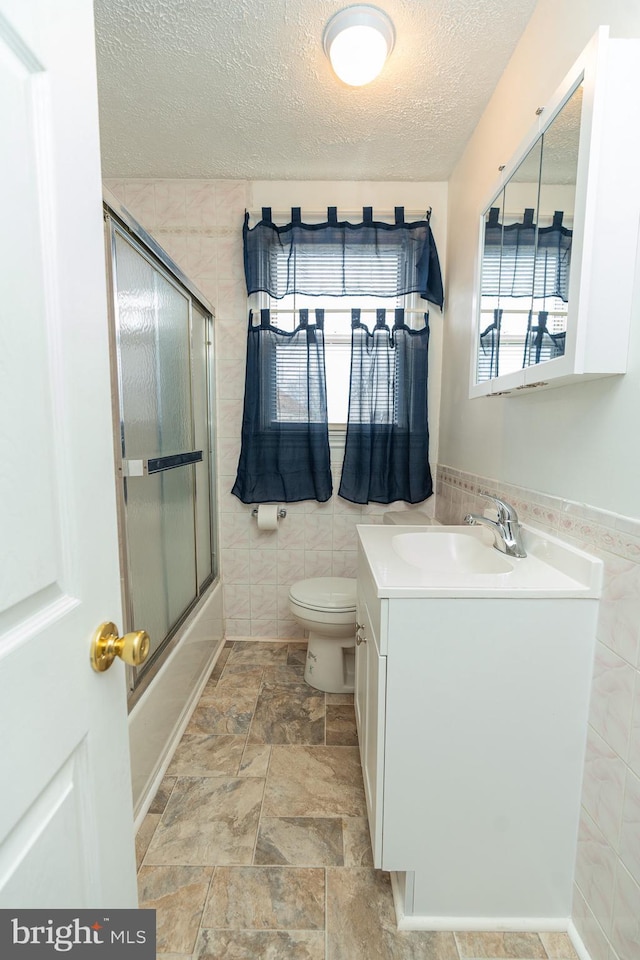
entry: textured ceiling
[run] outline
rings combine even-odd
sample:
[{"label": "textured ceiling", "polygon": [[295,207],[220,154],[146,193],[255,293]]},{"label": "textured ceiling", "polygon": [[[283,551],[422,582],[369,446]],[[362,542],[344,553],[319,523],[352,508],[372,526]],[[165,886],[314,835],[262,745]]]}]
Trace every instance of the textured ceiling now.
[{"label": "textured ceiling", "polygon": [[536,0],[379,0],[396,27],[396,46],[381,76],[366,88],[348,88],[335,77],[321,47],[322,29],[331,15],[349,3],[338,0],[95,0],[103,172],[106,177],[136,177],[330,180],[447,180],[474,128],[534,8]]}]

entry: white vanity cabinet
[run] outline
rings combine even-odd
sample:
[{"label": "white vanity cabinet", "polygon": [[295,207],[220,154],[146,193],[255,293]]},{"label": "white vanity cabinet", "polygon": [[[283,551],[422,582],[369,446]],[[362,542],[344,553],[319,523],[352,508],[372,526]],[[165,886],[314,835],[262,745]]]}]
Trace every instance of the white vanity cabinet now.
[{"label": "white vanity cabinet", "polygon": [[392,872],[399,924],[406,929],[565,929],[570,914],[598,601],[592,597],[489,597],[445,595],[425,597],[380,585],[361,542],[358,578],[359,643],[356,648],[355,707],[374,863],[377,868]]}]

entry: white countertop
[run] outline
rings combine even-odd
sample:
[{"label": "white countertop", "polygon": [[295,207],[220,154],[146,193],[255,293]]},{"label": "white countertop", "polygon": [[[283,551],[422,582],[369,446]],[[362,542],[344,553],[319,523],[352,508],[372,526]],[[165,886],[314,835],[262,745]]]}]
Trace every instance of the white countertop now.
[{"label": "white countertop", "polygon": [[496,551],[510,568],[506,573],[479,573],[462,569],[428,570],[402,559],[394,549],[393,538],[408,533],[424,535],[424,550],[429,550],[429,538],[448,533],[464,534],[475,538],[493,552],[493,533],[484,527],[464,525],[458,526],[411,526],[364,524],[357,527],[360,542],[377,588],[377,596],[383,598],[521,598],[600,597],[603,565],[600,560],[552,536],[522,524],[523,541],[527,554],[526,558],[510,558]]}]

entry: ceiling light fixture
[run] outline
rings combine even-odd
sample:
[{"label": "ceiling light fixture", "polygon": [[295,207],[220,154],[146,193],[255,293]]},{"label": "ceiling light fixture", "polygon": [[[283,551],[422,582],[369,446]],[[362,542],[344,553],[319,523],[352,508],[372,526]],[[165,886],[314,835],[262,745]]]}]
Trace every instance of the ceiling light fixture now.
[{"label": "ceiling light fixture", "polygon": [[353,86],[361,86],[370,82],[378,76],[394,46],[395,34],[393,23],[386,13],[371,5],[359,4],[344,9],[336,13],[326,24],[323,35],[323,47],[337,76],[347,84]]}]

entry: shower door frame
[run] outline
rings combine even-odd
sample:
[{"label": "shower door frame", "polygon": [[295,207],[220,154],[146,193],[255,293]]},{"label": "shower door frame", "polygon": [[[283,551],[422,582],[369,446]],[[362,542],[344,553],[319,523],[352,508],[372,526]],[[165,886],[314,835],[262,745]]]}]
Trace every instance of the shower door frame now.
[{"label": "shower door frame", "polygon": [[[133,599],[131,587],[125,487],[126,476],[123,467],[123,406],[121,388],[116,269],[116,237],[118,233],[155,269],[182,294],[187,293],[189,298],[189,366],[192,434],[195,440],[195,417],[193,407],[193,309],[191,300],[195,301],[204,313],[207,326],[206,341],[205,387],[209,410],[207,435],[209,472],[209,531],[211,550],[211,573],[198,585],[197,533],[195,543],[195,572],[196,594],[154,653],[152,662],[142,671],[135,667],[127,666],[128,705],[129,712],[145,691],[181,638],[180,628],[219,577],[219,552],[217,535],[216,486],[214,430],[215,424],[215,388],[214,309],[179,267],[134,218],[106,190],[103,203],[111,372],[114,449],[116,468],[116,491],[124,632],[133,630]],[[197,519],[197,494],[194,468],[193,477],[194,511],[194,533]]]}]

